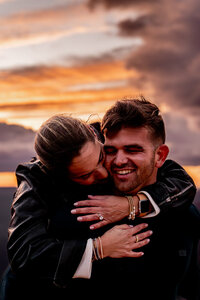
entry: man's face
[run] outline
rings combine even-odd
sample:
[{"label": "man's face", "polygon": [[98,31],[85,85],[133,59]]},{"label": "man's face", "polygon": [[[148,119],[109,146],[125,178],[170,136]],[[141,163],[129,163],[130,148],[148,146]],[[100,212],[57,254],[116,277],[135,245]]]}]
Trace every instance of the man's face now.
[{"label": "man's face", "polygon": [[152,143],[150,134],[147,128],[143,127],[139,128],[131,128],[123,128],[111,137],[105,137],[105,141],[104,148],[106,156],[105,161],[105,165],[107,169],[112,177],[114,181],[115,186],[117,190],[124,193],[131,194],[138,192],[142,187],[153,183],[156,181],[157,169],[155,166],[156,160],[156,151],[154,146]]},{"label": "man's face", "polygon": [[100,142],[96,141],[95,143],[91,142],[87,142],[82,148],[79,155],[73,158],[73,159],[68,169],[70,179],[80,184],[85,185],[89,185],[94,184],[100,182],[104,180],[108,177],[108,173],[104,166],[103,166],[105,155],[104,156],[103,146]]}]

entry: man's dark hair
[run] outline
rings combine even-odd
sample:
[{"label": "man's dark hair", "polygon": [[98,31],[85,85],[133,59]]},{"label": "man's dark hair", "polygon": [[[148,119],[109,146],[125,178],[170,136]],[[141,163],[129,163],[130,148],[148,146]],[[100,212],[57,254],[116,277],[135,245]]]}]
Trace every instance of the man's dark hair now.
[{"label": "man's dark hair", "polygon": [[120,100],[115,103],[110,109],[108,109],[103,118],[101,128],[104,135],[110,136],[118,132],[121,128],[128,127],[138,128],[142,127],[146,127],[150,132],[153,140],[160,140],[165,144],[165,128],[163,120],[160,114],[159,108],[154,104],[148,101],[143,97],[140,99],[130,99]]},{"label": "man's dark hair", "polygon": [[50,170],[57,171],[67,171],[67,168],[70,164],[73,158],[78,155],[85,143],[90,141],[95,143],[95,133],[87,123],[83,121],[64,114],[59,114],[53,116],[43,123],[39,129],[36,134],[35,141],[35,150],[40,160],[45,167]]}]

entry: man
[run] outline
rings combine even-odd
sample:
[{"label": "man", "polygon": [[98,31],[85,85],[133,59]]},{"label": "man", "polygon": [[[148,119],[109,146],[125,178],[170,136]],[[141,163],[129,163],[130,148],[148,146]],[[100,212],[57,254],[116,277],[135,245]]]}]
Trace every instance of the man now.
[{"label": "man", "polygon": [[[113,289],[113,280],[119,275],[118,279],[122,279],[123,283],[122,287],[135,282],[137,287],[138,281],[138,273],[145,277],[144,262],[149,261],[145,259],[133,265],[134,274],[130,273],[130,260],[122,259],[118,260],[108,259],[94,262],[91,280],[88,281],[72,280],[68,277],[73,275],[73,271],[77,265],[77,257],[80,257],[80,252],[78,247],[82,244],[82,239],[86,237],[91,237],[91,231],[86,227],[79,226],[67,212],[73,203],[67,200],[66,196],[71,196],[73,201],[80,198],[80,194],[84,195],[86,193],[81,188],[71,182],[67,186],[67,190],[61,177],[57,171],[53,176],[52,170],[45,169],[45,173],[40,170],[44,167],[40,164],[34,162],[25,166],[20,166],[17,171],[17,174],[20,186],[16,195],[13,207],[13,219],[10,227],[9,248],[9,255],[12,266],[19,274],[28,274],[36,279],[36,284],[38,278],[43,278],[48,281],[52,279],[52,271],[54,275],[53,280],[55,284],[63,285],[67,288],[60,293],[65,294],[74,287],[74,293],[82,292],[82,289],[76,288],[81,286],[86,294],[89,289],[93,288],[97,289],[99,282],[104,291],[109,278]],[[66,130],[63,131],[63,124],[59,122],[60,130],[50,129],[50,136],[43,137],[42,141],[45,157],[48,157],[48,164],[53,161],[54,166],[59,162],[59,166],[66,166],[66,143],[65,134]],[[167,191],[170,195],[174,194],[174,189],[183,191],[173,198],[177,204],[182,198],[175,199],[182,195],[192,187],[192,195],[194,190],[190,179],[186,189],[182,190],[182,186],[179,180],[180,186],[173,185],[170,178],[169,189],[167,186]],[[80,173],[80,161],[72,161],[68,164],[68,169],[73,176],[73,181],[76,182],[77,176],[76,172],[78,167]],[[60,216],[58,213],[58,218],[53,218],[53,213],[60,210],[64,212],[64,207],[68,208],[65,214],[65,219],[63,224],[59,224]],[[91,172],[80,174],[81,178],[81,182],[87,182],[97,169],[96,166]],[[148,253],[146,258],[157,257],[159,246]],[[93,231],[94,237],[102,234],[109,229],[104,227],[97,232]],[[69,247],[69,239],[74,238],[74,232],[76,232],[75,239],[81,239],[81,242],[75,242]],[[122,276],[127,279],[128,274],[133,275],[132,279],[125,284]],[[127,176],[126,170],[122,170],[121,174],[117,170],[118,176]],[[120,224],[129,222],[127,218],[118,221]],[[70,139],[77,131],[77,127],[72,135],[72,127],[70,131]],[[92,162],[98,167],[100,158]],[[87,158],[84,165],[87,163],[88,170],[91,168]],[[78,156],[83,155],[85,160],[85,151],[83,153],[78,151]],[[43,145],[48,141],[48,152]],[[45,167],[45,161],[40,154],[41,160]],[[56,158],[57,153],[61,154],[58,161]],[[70,247],[75,250],[74,254],[70,251]],[[76,264],[73,263],[73,257],[76,257]],[[38,237],[38,228],[40,228],[40,237]],[[62,249],[62,240],[66,247]],[[55,149],[59,146],[60,150],[56,152]],[[187,203],[187,199],[183,199],[183,203]],[[57,143],[57,139],[60,134],[59,143]],[[131,206],[130,216],[133,211]],[[34,227],[30,224],[33,220]],[[165,232],[161,231],[160,237]],[[111,166],[112,171],[117,172]],[[25,226],[25,220],[29,227]],[[52,240],[52,231],[53,237],[57,240]],[[69,268],[70,270],[69,274],[66,273]],[[68,175],[65,170],[64,176]],[[152,181],[145,181],[149,184]],[[24,200],[27,206],[23,205]],[[110,195],[112,193],[110,185]],[[114,225],[110,223],[110,228]],[[131,168],[128,172],[132,173]],[[166,203],[167,197],[164,197]],[[80,177],[78,177],[79,182],[80,184]],[[145,178],[146,174],[141,178]],[[20,210],[23,214],[19,214]],[[126,211],[124,215],[128,215]],[[48,245],[48,238],[50,242]],[[155,251],[156,255],[152,252]]]},{"label": "man", "polygon": [[[169,150],[165,142],[165,130],[163,121],[156,106],[143,99],[144,100],[129,100],[119,101],[110,109],[106,113],[102,122],[102,128],[105,138],[104,149],[106,156],[105,165],[113,180],[115,193],[119,195],[138,195],[142,197],[138,192],[156,183],[158,174],[158,170],[164,163],[167,157]],[[134,262],[129,260],[130,264],[117,261],[107,265],[106,270],[110,267],[113,271],[106,275],[115,278],[114,283],[118,292],[125,289],[136,284],[137,289],[134,289],[133,297],[137,299],[167,299],[176,299],[178,288],[183,278],[187,268],[187,264],[190,259],[191,249],[193,242],[189,231],[185,223],[188,218],[188,210],[183,211],[166,213],[161,212],[157,217],[151,219],[147,219],[154,233],[151,240],[153,240],[145,251],[145,255],[141,263]],[[103,198],[93,196],[91,201],[83,201],[76,203],[76,206],[90,205],[90,208],[77,208],[73,213],[87,214],[89,212],[95,215],[96,211],[100,212],[103,217],[106,213],[105,204],[101,204],[99,200]],[[80,221],[94,220],[95,218],[91,216],[82,216]],[[139,219],[134,221],[136,225]],[[117,289],[118,285],[121,289]]]}]

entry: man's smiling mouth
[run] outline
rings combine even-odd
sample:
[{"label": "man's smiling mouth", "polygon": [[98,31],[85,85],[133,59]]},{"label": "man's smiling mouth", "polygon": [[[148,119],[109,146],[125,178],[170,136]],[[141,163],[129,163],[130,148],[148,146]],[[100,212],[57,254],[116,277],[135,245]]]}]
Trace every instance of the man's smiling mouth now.
[{"label": "man's smiling mouth", "polygon": [[126,170],[113,170],[115,174],[122,175],[126,175],[131,173],[134,172],[134,169],[126,169],[128,170],[124,169]]}]

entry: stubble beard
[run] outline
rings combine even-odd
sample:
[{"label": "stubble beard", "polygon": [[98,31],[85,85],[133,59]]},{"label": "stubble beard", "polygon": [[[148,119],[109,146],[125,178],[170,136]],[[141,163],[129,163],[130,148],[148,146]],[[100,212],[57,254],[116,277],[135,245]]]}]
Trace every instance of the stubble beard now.
[{"label": "stubble beard", "polygon": [[113,178],[115,187],[120,193],[126,194],[132,194],[136,193],[143,187],[149,184],[148,183],[148,182],[152,175],[154,171],[155,159],[155,157],[153,156],[149,164],[138,170],[138,169],[134,172],[132,178],[129,178],[131,179],[127,181],[119,180],[116,178],[115,177]]}]

